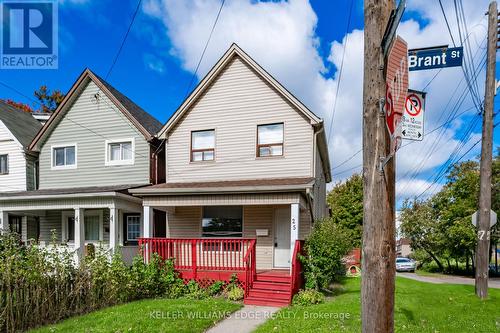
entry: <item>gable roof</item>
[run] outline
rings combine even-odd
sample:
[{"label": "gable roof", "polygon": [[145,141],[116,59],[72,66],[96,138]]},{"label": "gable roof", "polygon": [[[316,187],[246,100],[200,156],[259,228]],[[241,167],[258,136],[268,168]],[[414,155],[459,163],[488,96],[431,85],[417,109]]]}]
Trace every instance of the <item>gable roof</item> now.
[{"label": "gable roof", "polygon": [[237,45],[234,42],[225,53],[212,68],[180,106],[163,127],[157,136],[163,139],[170,132],[189,110],[192,105],[197,101],[210,86],[222,71],[230,64],[232,59],[237,56],[246,64],[256,72],[258,76],[272,87],[300,113],[308,119],[319,135],[318,145],[327,182],[331,182],[331,170],[327,142],[325,134],[323,120],[316,115],[311,111],[299,100],[272,76]]},{"label": "gable roof", "polygon": [[20,110],[0,100],[0,119],[9,130],[12,134],[24,148],[27,148],[37,133],[42,127],[39,121],[36,120],[31,114],[31,113]]},{"label": "gable roof", "polygon": [[50,134],[71,106],[73,101],[79,96],[83,88],[90,81],[94,82],[99,88],[125,116],[144,136],[147,141],[152,140],[162,125],[160,122],[104,80],[87,68],[82,73],[73,85],[59,106],[48,120],[46,124],[38,133],[29,147],[32,151],[39,149],[39,143],[43,142],[46,137]]},{"label": "gable roof", "polygon": [[231,46],[206,75],[170,118],[158,134],[160,138],[164,136],[179,122],[189,109],[208,88],[210,85],[236,55],[246,64],[251,68],[267,83],[271,86],[284,98],[309,120],[314,125],[322,123],[322,119],[317,116],[311,111],[291,93],[247,54],[234,42]]}]

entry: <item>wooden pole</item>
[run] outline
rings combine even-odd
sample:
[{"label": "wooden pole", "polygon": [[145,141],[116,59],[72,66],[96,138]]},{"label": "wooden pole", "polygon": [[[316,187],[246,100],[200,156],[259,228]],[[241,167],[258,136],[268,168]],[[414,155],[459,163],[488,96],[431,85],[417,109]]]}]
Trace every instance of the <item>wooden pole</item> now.
[{"label": "wooden pole", "polygon": [[483,119],[480,171],[480,191],[479,198],[478,229],[478,237],[476,251],[476,261],[475,288],[476,294],[479,298],[484,299],[488,297],[488,274],[490,254],[489,252],[490,234],[491,191],[492,170],[493,110],[493,106],[495,91],[496,49],[497,41],[497,21],[498,14],[496,1],[490,2],[488,13],[488,36],[487,59],[487,65]]},{"label": "wooden pole", "polygon": [[395,166],[393,157],[386,165],[383,172],[379,171],[380,158],[389,156],[390,148],[390,139],[385,122],[385,116],[381,111],[380,102],[385,96],[385,76],[384,72],[385,60],[381,44],[384,33],[391,13],[395,6],[394,0],[364,0],[364,66],[363,99],[363,196],[364,205],[362,256],[362,287],[361,291],[362,305],[362,333],[394,332],[395,252]]}]

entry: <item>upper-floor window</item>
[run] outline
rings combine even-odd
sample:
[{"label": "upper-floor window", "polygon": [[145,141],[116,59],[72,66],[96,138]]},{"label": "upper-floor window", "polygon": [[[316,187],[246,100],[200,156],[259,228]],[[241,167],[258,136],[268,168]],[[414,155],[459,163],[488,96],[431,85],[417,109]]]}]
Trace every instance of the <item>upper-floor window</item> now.
[{"label": "upper-floor window", "polygon": [[76,145],[69,145],[67,146],[62,146],[52,147],[52,168],[76,168]]},{"label": "upper-floor window", "polygon": [[2,155],[0,155],[0,174],[8,174],[9,170],[8,169],[8,155],[6,154]]},{"label": "upper-floor window", "polygon": [[272,124],[258,125],[257,128],[257,157],[281,156],[283,155],[284,127],[284,123],[276,123]]},{"label": "upper-floor window", "polygon": [[106,141],[106,165],[134,164],[134,143],[132,139],[127,140]]},{"label": "upper-floor window", "polygon": [[215,130],[205,130],[201,131],[195,131],[191,132],[191,162],[206,161],[210,161],[214,160],[215,156]]}]

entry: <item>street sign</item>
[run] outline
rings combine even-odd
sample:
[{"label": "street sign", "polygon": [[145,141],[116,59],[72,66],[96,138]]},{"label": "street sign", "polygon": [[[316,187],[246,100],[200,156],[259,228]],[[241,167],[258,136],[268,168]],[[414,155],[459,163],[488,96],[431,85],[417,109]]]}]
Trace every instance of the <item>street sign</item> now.
[{"label": "street sign", "polygon": [[399,36],[397,36],[389,52],[386,71],[386,93],[384,109],[387,128],[391,137],[391,155],[395,153],[399,148],[401,144],[401,120],[403,113],[408,89],[409,79],[407,56],[408,51],[406,42]]},{"label": "street sign", "polygon": [[[497,214],[492,209],[490,212],[490,228],[494,226],[496,224],[497,220]],[[476,211],[472,216],[472,223],[475,227],[477,224],[477,219],[478,211]]]},{"label": "street sign", "polygon": [[425,101],[425,97],[426,93],[412,90],[409,89],[405,104],[405,111],[402,117],[402,138],[405,139],[419,141],[423,141],[424,129],[424,119]]},{"label": "street sign", "polygon": [[438,68],[453,67],[462,66],[463,54],[463,47],[449,48],[445,45],[440,47],[436,47],[419,49],[413,49],[408,51],[408,62],[410,71],[424,70]]}]

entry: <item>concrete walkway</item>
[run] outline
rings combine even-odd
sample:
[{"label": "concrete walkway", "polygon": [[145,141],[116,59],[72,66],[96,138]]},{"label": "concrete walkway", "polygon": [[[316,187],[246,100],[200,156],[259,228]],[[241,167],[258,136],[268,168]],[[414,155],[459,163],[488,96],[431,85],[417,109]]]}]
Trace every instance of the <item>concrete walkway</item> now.
[{"label": "concrete walkway", "polygon": [[272,315],[280,309],[280,308],[275,307],[257,306],[249,305],[244,305],[243,308],[233,313],[229,317],[218,323],[206,332],[209,333],[247,333],[252,332],[258,326],[271,318]]},{"label": "concrete walkway", "polygon": [[[446,275],[437,274],[434,276],[424,276],[418,275],[414,273],[397,273],[397,277],[398,276],[415,280],[423,282],[427,282],[437,284],[449,283],[450,284],[459,284],[474,285],[475,283],[474,279],[469,277]],[[490,278],[488,284],[490,288],[500,289],[500,278]]]}]

